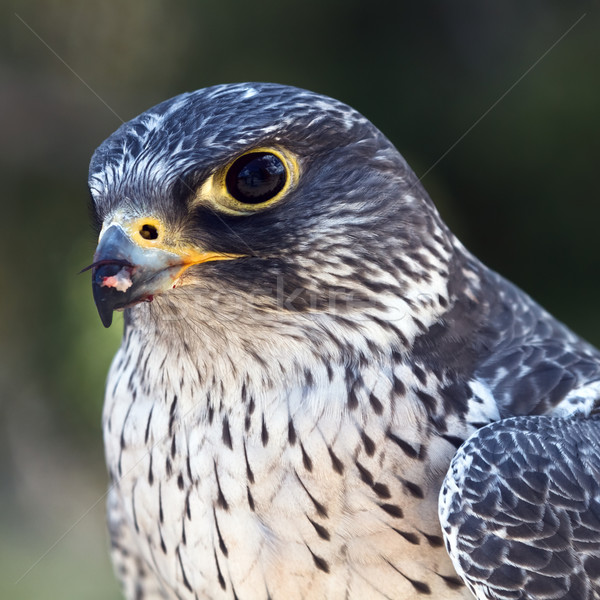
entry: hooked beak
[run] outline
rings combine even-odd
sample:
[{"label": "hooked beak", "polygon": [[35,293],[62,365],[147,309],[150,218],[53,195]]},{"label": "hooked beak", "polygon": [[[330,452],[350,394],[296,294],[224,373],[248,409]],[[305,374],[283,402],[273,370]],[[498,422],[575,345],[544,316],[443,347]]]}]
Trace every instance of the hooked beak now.
[{"label": "hooked beak", "polygon": [[108,328],[112,322],[113,311],[123,309],[145,301],[152,301],[154,296],[176,286],[179,278],[185,269],[195,264],[217,260],[226,260],[238,257],[240,255],[226,255],[214,252],[199,252],[191,249],[183,250],[168,249],[160,244],[143,246],[133,240],[130,234],[119,223],[113,223],[102,234],[94,256],[94,262],[84,270],[92,269],[92,284],[94,300],[103,325]]}]

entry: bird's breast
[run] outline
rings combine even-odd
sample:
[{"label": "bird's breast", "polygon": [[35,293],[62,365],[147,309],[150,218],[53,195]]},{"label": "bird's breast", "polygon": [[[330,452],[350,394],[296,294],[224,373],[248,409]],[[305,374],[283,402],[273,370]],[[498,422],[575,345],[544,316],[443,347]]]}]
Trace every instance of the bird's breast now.
[{"label": "bird's breast", "polygon": [[207,406],[207,391],[190,396],[180,391],[158,399],[147,382],[135,381],[126,370],[113,367],[108,387],[104,424],[107,462],[124,515],[135,533],[141,555],[158,575],[166,592],[183,597],[244,598],[416,598],[428,591],[449,599],[466,597],[442,545],[437,517],[437,496],[441,479],[454,450],[443,438],[432,437],[423,422],[422,406],[409,395],[394,397],[392,381],[371,386],[370,397],[360,392],[349,402],[346,388],[317,390],[319,399],[289,389],[267,403],[257,397],[238,398],[239,410],[219,410],[219,406]]}]

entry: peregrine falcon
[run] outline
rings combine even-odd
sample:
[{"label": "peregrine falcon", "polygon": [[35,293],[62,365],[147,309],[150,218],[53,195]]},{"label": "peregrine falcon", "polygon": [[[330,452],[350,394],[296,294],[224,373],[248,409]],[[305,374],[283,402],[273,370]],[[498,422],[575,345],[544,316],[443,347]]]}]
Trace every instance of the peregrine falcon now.
[{"label": "peregrine falcon", "polygon": [[103,422],[109,476],[108,517],[114,565],[127,599],[352,600],[564,599],[589,600],[600,597],[600,353],[552,317],[523,292],[476,260],[447,228],[416,176],[389,140],[365,118],[344,103],[304,90],[275,84],[254,83],[213,86],[167,100],[120,127],[94,152],[89,181],[99,241],[91,268],[94,298],[103,324],[109,327],[114,310],[125,310],[124,336],[108,377]]}]

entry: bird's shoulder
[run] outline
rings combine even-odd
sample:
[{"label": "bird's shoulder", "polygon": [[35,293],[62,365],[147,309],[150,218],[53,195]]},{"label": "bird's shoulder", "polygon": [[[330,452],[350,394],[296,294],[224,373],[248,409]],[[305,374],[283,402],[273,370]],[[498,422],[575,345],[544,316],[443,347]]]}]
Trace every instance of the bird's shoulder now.
[{"label": "bird's shoulder", "polygon": [[600,391],[600,352],[554,317],[522,290],[493,271],[486,269],[482,272],[484,295],[488,315],[475,335],[478,357],[472,373],[473,379],[487,386],[496,400],[501,418],[517,415],[542,414],[554,414],[561,416],[578,413],[589,414],[596,406]]}]

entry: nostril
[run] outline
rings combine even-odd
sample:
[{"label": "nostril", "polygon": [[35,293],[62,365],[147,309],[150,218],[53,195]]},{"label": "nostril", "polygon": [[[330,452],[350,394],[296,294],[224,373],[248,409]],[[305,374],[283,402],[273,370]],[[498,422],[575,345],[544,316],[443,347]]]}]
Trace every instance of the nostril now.
[{"label": "nostril", "polygon": [[139,232],[142,237],[147,240],[154,240],[158,238],[158,232],[157,228],[153,225],[149,224],[145,224],[140,228]]}]

